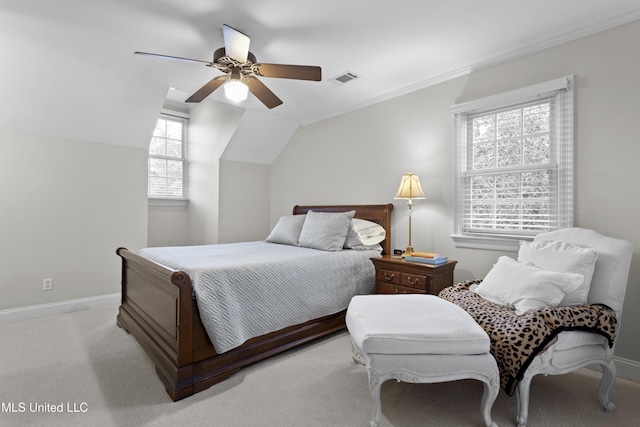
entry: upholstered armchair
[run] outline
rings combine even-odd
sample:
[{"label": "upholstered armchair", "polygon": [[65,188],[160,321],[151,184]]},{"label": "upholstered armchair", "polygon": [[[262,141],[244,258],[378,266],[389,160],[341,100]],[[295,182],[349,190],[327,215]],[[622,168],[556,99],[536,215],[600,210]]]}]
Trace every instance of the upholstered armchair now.
[{"label": "upholstered armchair", "polygon": [[[613,361],[615,346],[615,340],[611,348],[606,337],[595,333],[583,331],[562,331],[558,335],[555,343],[534,358],[516,388],[517,408],[517,421],[519,426],[525,426],[527,421],[530,384],[533,377],[539,374],[557,375],[567,373],[590,365],[599,365],[602,375],[598,391],[599,400],[607,413],[613,411],[615,407],[611,400],[611,395],[617,376],[616,368]],[[618,321],[618,337],[628,276],[634,246],[630,242],[605,236],[595,231],[581,228],[569,228],[537,235],[534,241],[561,241],[587,248],[591,248],[598,252],[587,300],[588,304],[603,304],[614,310]]]},{"label": "upholstered armchair", "polygon": [[518,426],[525,426],[527,421],[531,379],[537,374],[554,375],[567,373],[587,366],[598,365],[603,373],[597,393],[606,413],[616,408],[611,401],[611,394],[617,375],[613,360],[616,340],[619,335],[620,323],[633,249],[631,242],[605,236],[595,231],[578,228],[570,228],[540,234],[531,242],[521,242],[517,258],[501,256],[483,279],[459,283],[443,290],[439,296],[454,303],[467,311],[491,338],[491,353],[499,366],[501,389],[508,394],[516,396]]}]

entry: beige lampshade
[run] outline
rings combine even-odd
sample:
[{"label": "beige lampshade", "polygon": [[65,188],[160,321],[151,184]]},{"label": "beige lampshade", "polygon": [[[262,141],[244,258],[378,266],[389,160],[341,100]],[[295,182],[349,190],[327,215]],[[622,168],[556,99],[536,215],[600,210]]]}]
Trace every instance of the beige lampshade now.
[{"label": "beige lampshade", "polygon": [[419,177],[410,172],[402,176],[400,185],[396,195],[395,196],[396,199],[424,199],[425,197],[422,189],[420,184]]}]

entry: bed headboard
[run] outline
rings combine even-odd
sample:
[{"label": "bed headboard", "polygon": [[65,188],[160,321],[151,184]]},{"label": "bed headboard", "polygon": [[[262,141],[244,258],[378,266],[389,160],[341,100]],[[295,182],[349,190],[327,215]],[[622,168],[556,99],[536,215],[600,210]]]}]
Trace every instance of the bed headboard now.
[{"label": "bed headboard", "polygon": [[304,206],[296,205],[293,209],[293,215],[305,214],[310,210],[317,212],[344,212],[354,210],[356,211],[355,218],[371,221],[381,225],[386,231],[386,239],[380,244],[383,248],[383,254],[391,254],[391,213],[393,209],[393,204],[381,204],[379,205],[330,205]]}]

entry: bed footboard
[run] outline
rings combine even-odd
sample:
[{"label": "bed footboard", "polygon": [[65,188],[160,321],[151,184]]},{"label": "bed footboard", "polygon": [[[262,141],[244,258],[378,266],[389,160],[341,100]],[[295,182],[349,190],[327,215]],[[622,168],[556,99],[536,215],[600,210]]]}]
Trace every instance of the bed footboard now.
[{"label": "bed footboard", "polygon": [[117,253],[122,259],[122,298],[116,324],[134,336],[156,365],[156,370],[172,398],[183,390],[190,394],[193,384],[190,364],[193,362],[193,308],[191,280],[186,273],[172,270],[141,257],[123,248],[118,248]]}]

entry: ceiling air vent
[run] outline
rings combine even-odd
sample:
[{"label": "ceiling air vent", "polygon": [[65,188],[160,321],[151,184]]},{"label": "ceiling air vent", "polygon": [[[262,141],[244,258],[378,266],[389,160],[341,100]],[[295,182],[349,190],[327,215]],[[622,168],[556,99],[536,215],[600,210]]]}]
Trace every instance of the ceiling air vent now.
[{"label": "ceiling air vent", "polygon": [[350,71],[346,71],[346,72],[339,74],[339,75],[332,78],[329,80],[335,83],[341,85],[356,79],[360,77],[356,74]]}]

